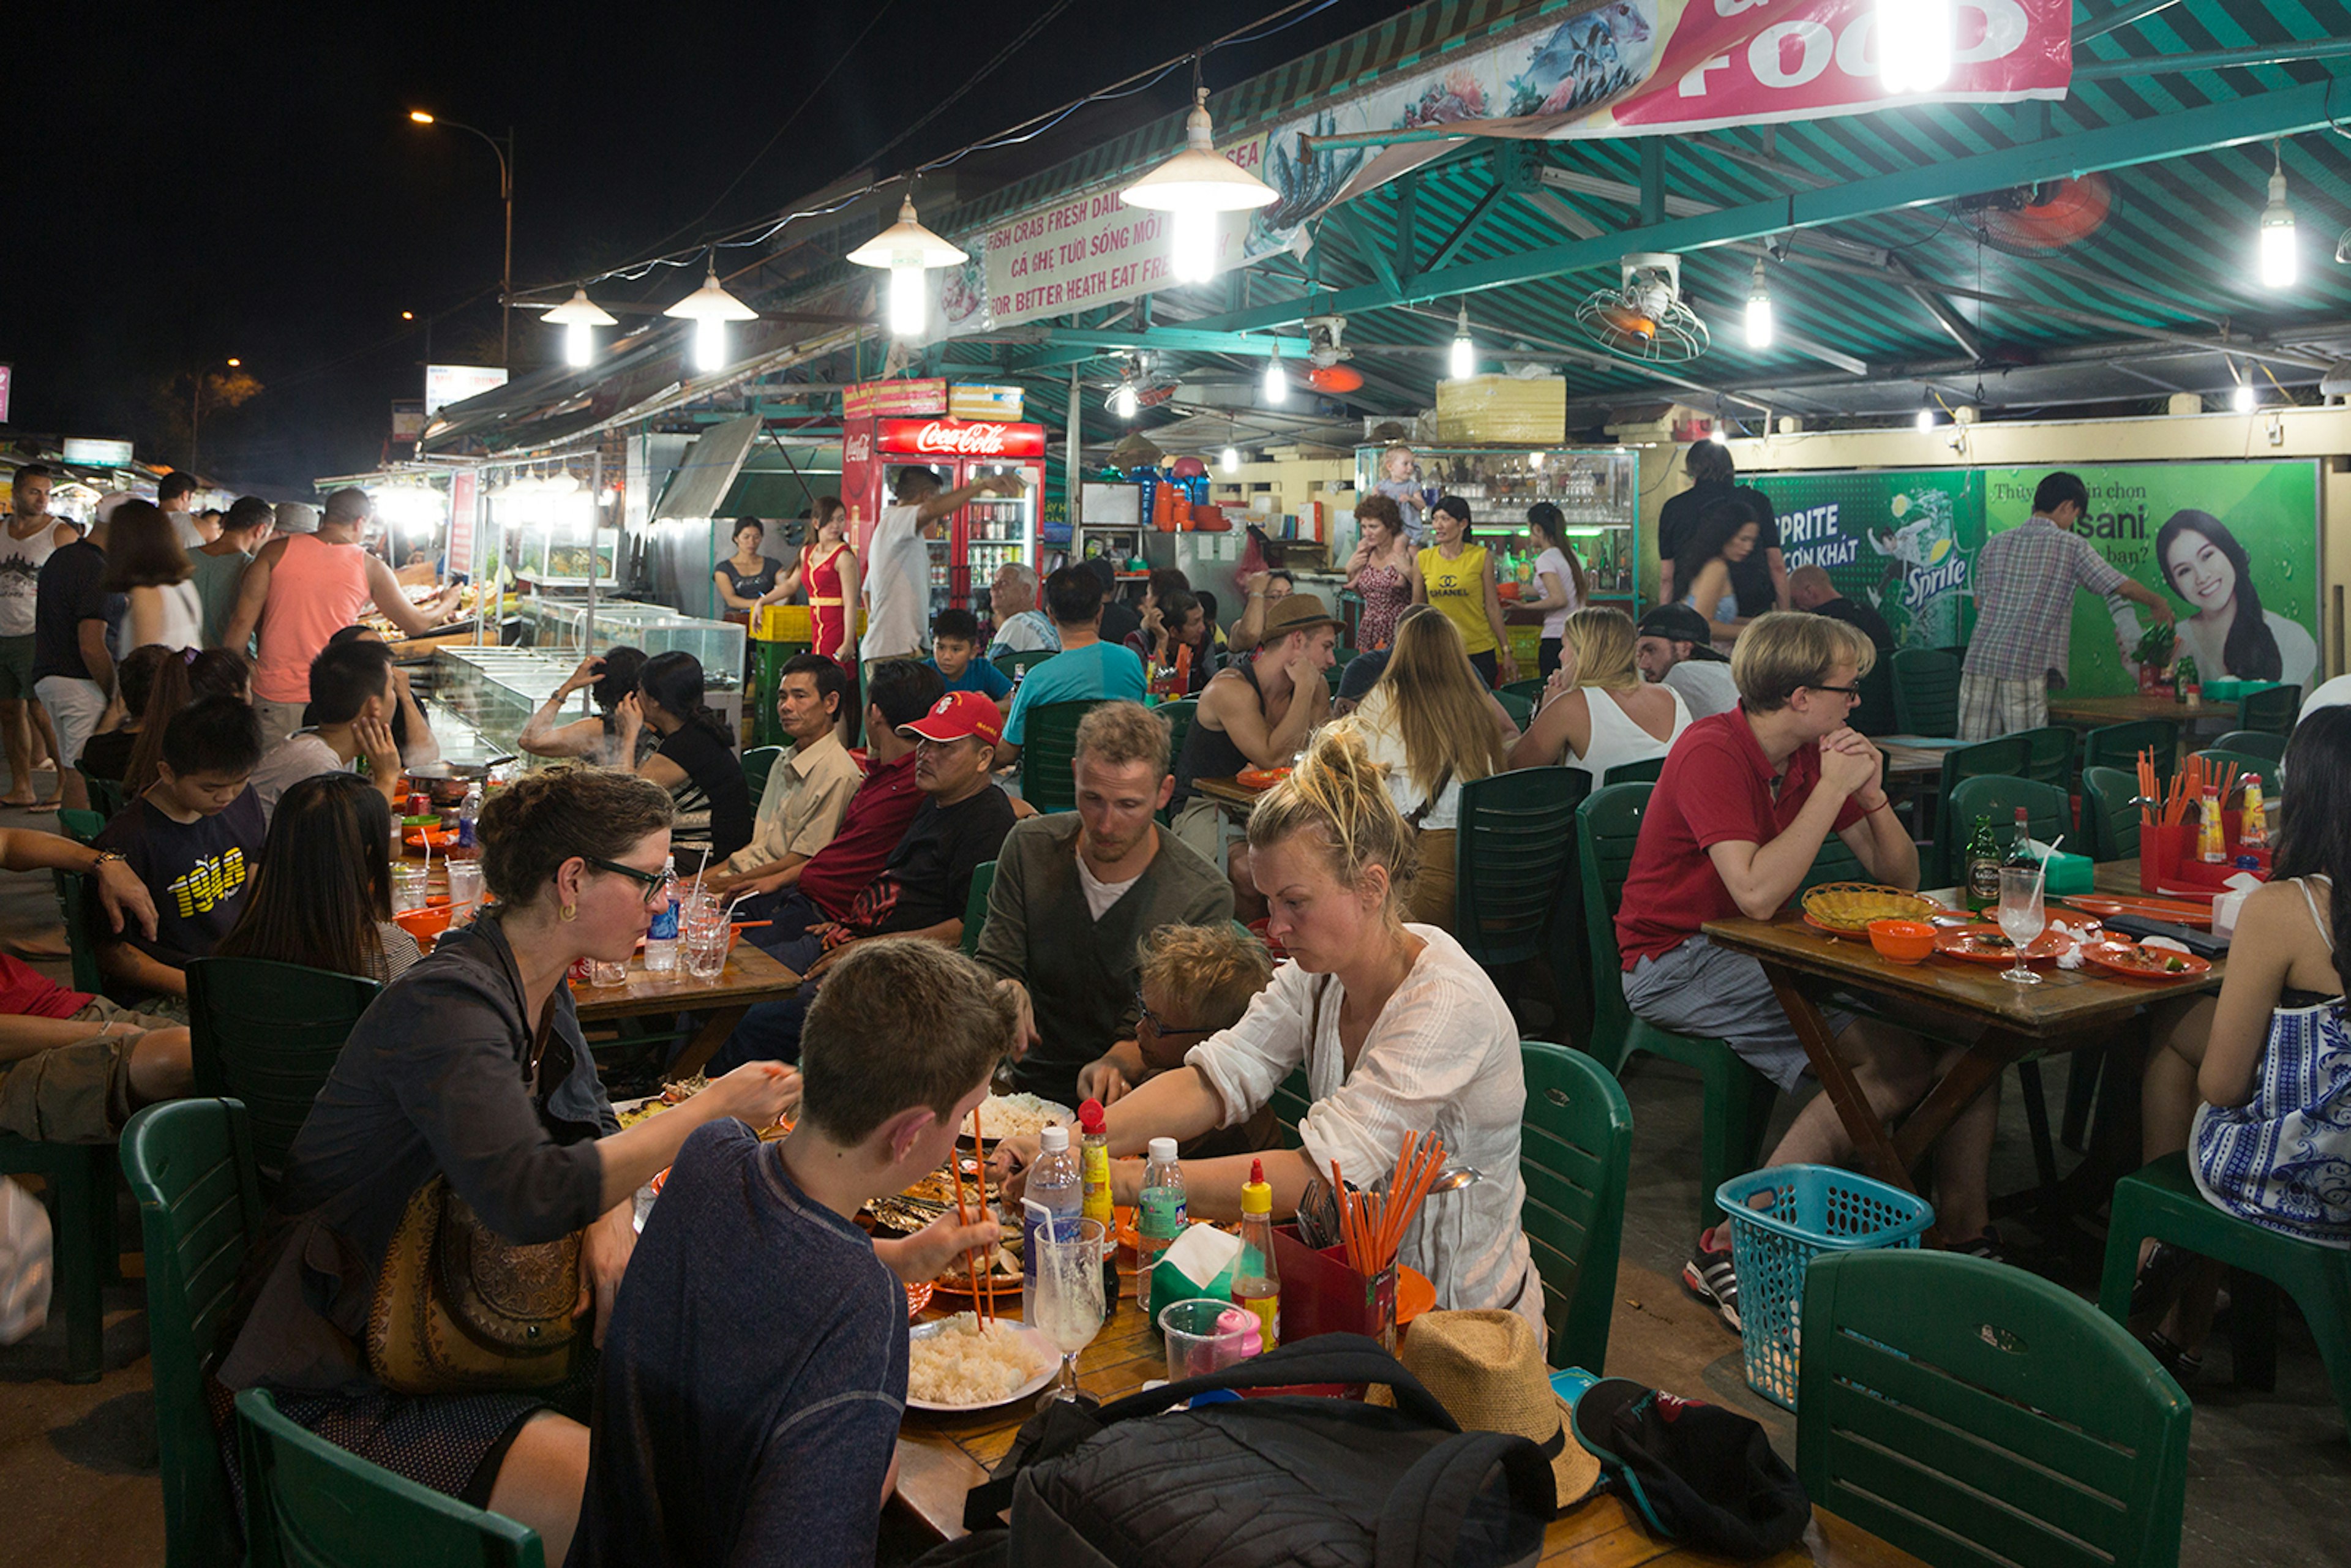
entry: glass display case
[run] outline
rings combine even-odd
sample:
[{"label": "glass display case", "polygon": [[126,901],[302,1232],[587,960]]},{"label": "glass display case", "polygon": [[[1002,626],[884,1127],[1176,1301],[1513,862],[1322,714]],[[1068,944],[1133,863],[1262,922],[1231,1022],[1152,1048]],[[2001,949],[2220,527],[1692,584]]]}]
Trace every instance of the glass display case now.
[{"label": "glass display case", "polygon": [[1532,578],[1536,555],[1525,521],[1527,509],[1542,500],[1560,507],[1569,538],[1584,567],[1591,601],[1634,611],[1639,546],[1638,454],[1623,449],[1436,446],[1390,444],[1360,445],[1355,451],[1358,494],[1384,493],[1399,500],[1410,522],[1425,519],[1427,508],[1441,494],[1458,495],[1470,503],[1478,538],[1497,553],[1497,580],[1526,585]]},{"label": "glass display case", "polygon": [[[434,654],[434,706],[450,715],[501,754],[517,751],[517,738],[533,713],[559,688],[577,661],[520,648],[460,647],[440,649]],[[443,732],[436,716],[435,734]]]},{"label": "glass display case", "polygon": [[638,648],[649,654],[678,650],[693,654],[704,667],[706,685],[715,688],[737,686],[745,665],[747,628],[740,623],[688,617],[665,606],[618,600],[599,600],[592,610],[593,633],[590,632],[590,612],[585,601],[535,593],[522,600],[521,613],[528,643],[540,653],[567,661],[566,668],[588,653],[601,653],[621,644]]},{"label": "glass display case", "polygon": [[[634,646],[651,654],[677,650],[695,655],[704,665],[705,703],[740,736],[745,627],[684,616],[663,606],[626,601],[601,601],[595,606],[592,635],[588,629],[589,608],[584,601],[526,596],[520,609],[528,646],[443,648],[434,654],[434,702],[474,730],[496,753],[511,753],[528,717],[557,691],[585,653],[602,653],[618,645]],[[564,719],[596,716],[591,695],[583,689],[568,706]]]}]

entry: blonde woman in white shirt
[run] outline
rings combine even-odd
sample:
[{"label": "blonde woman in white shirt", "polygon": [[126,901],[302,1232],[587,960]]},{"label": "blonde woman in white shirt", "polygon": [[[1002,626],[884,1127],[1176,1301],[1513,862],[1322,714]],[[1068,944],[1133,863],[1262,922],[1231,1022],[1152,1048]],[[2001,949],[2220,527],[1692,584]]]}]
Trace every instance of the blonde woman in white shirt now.
[{"label": "blonde woman in white shirt", "polygon": [[1597,788],[1612,767],[1663,758],[1693,717],[1680,694],[1667,685],[1644,682],[1635,662],[1635,626],[1629,617],[1614,608],[1589,608],[1565,618],[1560,665],[1547,684],[1541,703],[1526,731],[1510,749],[1510,766],[1514,768],[1562,764],[1590,772]]},{"label": "blonde woman in white shirt", "polygon": [[[1294,771],[1259,801],[1249,821],[1250,869],[1270,908],[1270,932],[1290,955],[1239,1023],[1188,1051],[1184,1067],[1160,1073],[1108,1108],[1114,1200],[1137,1201],[1146,1144],[1154,1135],[1184,1139],[1247,1121],[1301,1064],[1311,1103],[1299,1127],[1303,1148],[1186,1163],[1187,1208],[1195,1219],[1236,1221],[1252,1157],[1263,1161],[1277,1220],[1291,1217],[1315,1180],[1328,1181],[1333,1160],[1350,1186],[1366,1186],[1395,1166],[1406,1132],[1436,1133],[1450,1158],[1481,1171],[1484,1180],[1426,1203],[1404,1236],[1399,1260],[1431,1279],[1442,1308],[1516,1310],[1542,1336],[1543,1291],[1521,1228],[1520,1125],[1526,1095],[1516,1028],[1509,1009],[1484,973],[1446,932],[1405,921],[1403,894],[1415,871],[1414,841],[1351,717],[1325,726]],[[1036,1151],[1034,1139],[1007,1141],[1005,1166],[1024,1168]]]},{"label": "blonde woman in white shirt", "polygon": [[1406,899],[1406,919],[1451,931],[1456,902],[1455,855],[1461,786],[1504,769],[1506,748],[1517,737],[1514,726],[1468,661],[1461,636],[1449,620],[1425,611],[1401,621],[1383,674],[1356,711],[1359,733],[1373,761],[1385,768],[1389,798],[1416,836],[1419,867]]}]

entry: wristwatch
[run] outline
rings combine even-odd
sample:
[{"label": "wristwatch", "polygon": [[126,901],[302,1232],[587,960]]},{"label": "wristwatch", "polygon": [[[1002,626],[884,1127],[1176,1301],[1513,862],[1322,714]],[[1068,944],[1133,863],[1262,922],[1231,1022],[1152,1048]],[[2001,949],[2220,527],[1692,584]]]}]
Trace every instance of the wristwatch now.
[{"label": "wristwatch", "polygon": [[99,852],[95,859],[87,869],[86,874],[95,875],[107,862],[125,862],[125,857],[120,852],[110,851]]}]

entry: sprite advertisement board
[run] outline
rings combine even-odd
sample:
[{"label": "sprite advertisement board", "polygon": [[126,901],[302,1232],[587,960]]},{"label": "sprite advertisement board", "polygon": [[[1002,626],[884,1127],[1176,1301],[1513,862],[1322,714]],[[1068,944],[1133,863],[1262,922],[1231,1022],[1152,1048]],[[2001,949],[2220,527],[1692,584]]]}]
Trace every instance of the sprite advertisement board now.
[{"label": "sprite advertisement board", "polygon": [[1950,647],[1962,643],[1972,613],[1970,576],[1973,556],[1984,538],[1983,476],[1979,470],[1935,470],[1741,476],[1773,501],[1787,569],[1808,564],[1823,567],[1844,597],[1876,608],[1891,627],[1896,647]]}]

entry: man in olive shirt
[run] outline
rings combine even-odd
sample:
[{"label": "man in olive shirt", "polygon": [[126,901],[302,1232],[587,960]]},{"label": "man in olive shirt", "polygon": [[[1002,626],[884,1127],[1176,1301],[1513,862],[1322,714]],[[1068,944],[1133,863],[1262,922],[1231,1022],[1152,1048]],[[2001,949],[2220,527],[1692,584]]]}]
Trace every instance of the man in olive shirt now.
[{"label": "man in olive shirt", "polygon": [[1166,727],[1140,704],[1115,700],[1096,707],[1081,721],[1075,740],[1076,810],[1034,816],[1017,824],[1003,841],[976,957],[1014,998],[1019,1009],[1014,1078],[1019,1089],[1072,1106],[1090,1091],[1079,1076],[1113,1044],[1134,1037],[1140,941],[1161,925],[1224,924],[1233,917],[1232,891],[1223,873],[1152,820],[1172,793]]}]

